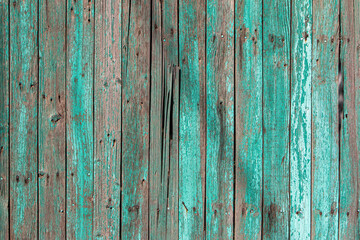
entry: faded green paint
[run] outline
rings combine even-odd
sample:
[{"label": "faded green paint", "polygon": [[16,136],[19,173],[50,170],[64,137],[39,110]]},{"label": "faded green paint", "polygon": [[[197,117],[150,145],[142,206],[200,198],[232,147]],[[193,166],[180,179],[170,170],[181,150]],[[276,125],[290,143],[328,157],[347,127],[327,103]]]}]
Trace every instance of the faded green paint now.
[{"label": "faded green paint", "polygon": [[263,89],[262,74],[262,53],[263,49],[262,30],[262,0],[253,1],[249,0],[243,1],[235,0],[235,32],[236,36],[235,41],[235,94],[236,104],[235,111],[236,115],[235,166],[235,174],[236,178],[235,185],[235,221],[234,225],[235,231],[235,239],[261,239],[262,219],[262,187],[263,173],[262,164],[263,144],[262,139],[263,135],[262,120],[262,93]]},{"label": "faded green paint", "polygon": [[206,238],[223,239],[233,239],[234,179],[234,1],[212,0],[207,0],[207,7],[206,52],[206,99],[207,121],[206,164]]},{"label": "faded green paint", "polygon": [[122,206],[121,239],[147,239],[149,227],[148,221],[149,207],[148,199],[149,187],[149,151],[150,83],[150,18],[151,20],[150,11],[150,0],[139,1],[129,0],[122,1],[122,70],[122,127]]},{"label": "faded green paint", "polygon": [[338,71],[338,48],[339,26],[338,20],[339,6],[338,0],[327,1],[313,0],[313,26],[312,67],[312,222],[311,237],[317,239],[338,239],[338,209],[339,187],[339,163],[338,132],[338,89],[337,85]]},{"label": "faded green paint", "polygon": [[38,44],[37,40],[38,28],[38,3],[36,0],[15,2],[10,5],[10,44],[11,48],[10,61],[10,107],[11,115],[10,119],[11,123],[10,130],[10,192],[10,238],[37,239],[37,223],[37,170],[38,156],[37,149],[38,87]]},{"label": "faded green paint", "polygon": [[39,167],[38,171],[39,175],[39,239],[65,239],[65,218],[66,214],[65,203],[65,182],[66,174],[65,157],[66,151],[65,124],[66,120],[65,105],[65,76],[66,72],[65,57],[66,53],[64,47],[66,39],[65,27],[66,23],[66,2],[55,1],[49,2],[39,0],[39,136]]},{"label": "faded green paint", "polygon": [[205,45],[205,19],[206,5],[204,0],[180,0],[179,11],[179,47],[181,76],[180,95],[179,151],[179,239],[204,239],[204,223],[205,185],[205,146],[206,116],[205,107],[206,103],[205,94]]},{"label": "faded green paint", "polygon": [[[341,38],[340,53],[341,65],[344,83],[344,113],[340,118],[341,124],[340,141],[340,191],[339,214],[339,239],[360,239],[360,233],[358,228],[359,208],[359,149],[357,144],[359,137],[357,131],[359,118],[358,111],[358,105],[356,102],[356,92],[358,92],[359,78],[355,76],[356,56],[356,39],[355,28],[356,20],[355,4],[355,0],[340,0],[341,21],[342,25],[340,34]],[[360,33],[357,33],[358,37]]]},{"label": "faded green paint", "polygon": [[264,166],[263,207],[263,238],[268,239],[281,239],[289,236],[289,179],[290,175],[289,170],[289,156],[290,108],[290,22],[290,15],[291,1],[287,0],[264,0],[263,5],[263,81],[263,125],[264,157],[263,162]]},{"label": "faded green paint", "polygon": [[68,109],[67,114],[66,134],[67,138],[67,220],[66,224],[67,232],[67,238],[74,239],[92,239],[93,228],[94,188],[94,155],[93,148],[94,144],[93,127],[93,108],[94,56],[94,8],[93,3],[85,0],[69,0],[67,4],[67,57],[66,86],[67,101],[66,105]]},{"label": "faded green paint", "polygon": [[[359,147],[360,28],[357,20],[360,16],[359,0],[178,0],[126,0],[0,1],[0,161],[0,239],[25,239],[248,239],[359,239]],[[340,115],[338,80],[339,62],[344,82],[344,114]]]},{"label": "faded green paint", "polygon": [[0,239],[9,239],[9,214],[8,210],[9,204],[9,129],[9,93],[10,95],[9,82],[10,75],[9,68],[9,32],[9,8],[8,1],[0,0],[0,19],[1,23],[0,30]]},{"label": "faded green paint", "polygon": [[297,239],[310,239],[311,219],[311,59],[312,37],[312,0],[296,0],[292,2],[292,9],[297,9],[292,11],[291,40],[291,116],[290,146],[290,238]]},{"label": "faded green paint", "polygon": [[95,61],[94,65],[95,69],[94,90],[94,129],[95,133],[94,140],[95,147],[94,152],[95,157],[94,162],[94,223],[93,236],[97,239],[120,239],[121,195],[121,1],[114,1],[95,1]]}]

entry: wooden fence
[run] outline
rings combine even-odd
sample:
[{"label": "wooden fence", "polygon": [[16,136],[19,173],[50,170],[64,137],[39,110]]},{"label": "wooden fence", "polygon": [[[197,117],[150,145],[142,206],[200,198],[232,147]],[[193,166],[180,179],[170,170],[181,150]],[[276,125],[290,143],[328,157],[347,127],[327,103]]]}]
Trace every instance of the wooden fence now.
[{"label": "wooden fence", "polygon": [[360,0],[0,0],[0,239],[352,239],[360,239],[359,195],[360,101]]}]

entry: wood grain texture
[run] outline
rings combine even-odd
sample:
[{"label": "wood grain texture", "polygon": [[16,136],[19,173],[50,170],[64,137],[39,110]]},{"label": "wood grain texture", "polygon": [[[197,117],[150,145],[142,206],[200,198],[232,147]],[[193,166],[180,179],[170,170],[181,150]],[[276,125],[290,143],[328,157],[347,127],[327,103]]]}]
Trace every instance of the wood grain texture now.
[{"label": "wood grain texture", "polygon": [[358,230],[359,188],[359,148],[358,146],[359,138],[357,130],[359,118],[358,111],[358,107],[356,103],[356,93],[358,90],[356,82],[360,79],[355,77],[356,55],[356,40],[355,27],[358,23],[355,19],[355,0],[340,0],[340,8],[341,17],[340,48],[341,73],[344,84],[344,112],[338,121],[341,121],[340,139],[340,191],[339,214],[339,239],[360,239],[360,234]]},{"label": "wood grain texture", "polygon": [[121,108],[122,104],[121,92],[122,88],[121,75],[121,16],[122,8],[121,1],[110,1],[100,0],[95,2],[95,63],[94,102],[95,106],[94,113],[94,122],[95,132],[94,141],[95,145],[94,154],[94,227],[93,234],[96,239],[120,239],[121,193]]},{"label": "wood grain texture", "polygon": [[177,186],[178,180],[178,117],[179,79],[178,68],[172,65],[178,64],[178,42],[177,23],[178,19],[177,12],[177,1],[171,0],[164,1],[152,1],[152,20],[151,27],[152,31],[151,74],[151,105],[150,128],[150,207],[149,225],[150,223],[150,239],[178,239],[178,190]]},{"label": "wood grain texture", "polygon": [[67,124],[66,123],[67,148],[67,238],[72,239],[91,239],[93,232],[94,196],[94,132],[93,122],[94,118],[93,113],[94,103],[93,101],[94,89],[94,2],[83,0],[69,0],[67,4],[67,55],[66,88]]},{"label": "wood grain texture", "polygon": [[147,239],[149,230],[148,216],[149,212],[148,193],[149,195],[149,150],[150,84],[150,44],[151,19],[150,15],[151,1],[147,0],[140,1],[128,0],[123,1],[122,24],[122,80],[123,84],[122,103],[123,109],[122,114],[122,150],[122,222],[121,235],[122,239]]},{"label": "wood grain texture", "polygon": [[263,237],[266,239],[277,239],[288,238],[289,232],[289,159],[290,96],[290,6],[290,1],[264,0],[263,18],[263,42],[264,46],[263,57],[263,120],[264,148],[264,168],[263,225]]},{"label": "wood grain texture", "polygon": [[37,191],[38,155],[37,148],[38,140],[37,136],[38,126],[38,25],[38,1],[31,0],[29,1],[11,2],[10,7],[10,44],[11,48],[10,67],[10,107],[11,111],[10,142],[10,228],[10,238],[31,239],[35,239],[38,237],[37,226],[38,215],[37,198]]},{"label": "wood grain texture", "polygon": [[262,182],[263,178],[262,157],[263,152],[262,105],[262,94],[263,90],[262,73],[262,53],[263,49],[262,30],[262,0],[251,1],[249,0],[243,1],[237,0],[235,3],[235,52],[235,114],[236,131],[235,148],[235,174],[236,178],[235,185],[235,239],[261,239],[262,207]]},{"label": "wood grain texture", "polygon": [[10,71],[9,66],[9,58],[10,54],[9,47],[10,36],[9,13],[9,8],[8,1],[0,0],[0,19],[1,23],[0,30],[0,239],[9,239],[9,210],[8,212],[9,204],[9,149],[9,110],[9,93],[10,95],[9,86]]},{"label": "wood grain texture", "polygon": [[39,167],[38,171],[39,181],[39,189],[38,194],[39,200],[39,238],[44,239],[65,239],[65,220],[66,212],[65,205],[66,167],[65,163],[66,147],[66,138],[65,134],[66,126],[65,100],[66,50],[66,1],[46,1],[40,0],[39,3],[39,137]]},{"label": "wood grain texture", "polygon": [[179,239],[201,239],[205,238],[205,228],[206,222],[204,221],[205,207],[205,181],[206,135],[206,73],[205,58],[206,54],[205,50],[205,25],[206,1],[202,0],[180,0],[179,5],[179,46],[181,77],[180,92],[180,102],[179,149]]},{"label": "wood grain texture", "polygon": [[206,156],[206,238],[223,239],[233,239],[234,225],[233,221],[234,213],[234,108],[234,1],[212,0],[207,0],[207,7],[206,52],[206,83],[207,129]]},{"label": "wood grain texture", "polygon": [[290,234],[290,238],[297,239],[310,239],[311,219],[311,85],[311,71],[312,28],[312,0],[294,0],[292,2],[291,49],[291,116],[290,145]]},{"label": "wood grain texture", "polygon": [[[355,63],[354,67],[355,83],[355,89],[360,89],[360,80],[359,82],[360,76],[360,25],[359,23],[355,23],[354,28],[354,44],[355,48],[354,52],[355,56],[354,55]],[[356,120],[357,124],[356,133],[358,137],[356,142],[357,146],[357,149],[360,149],[360,138],[359,140],[360,132],[360,122],[359,118],[360,114],[359,110],[360,104],[360,91],[356,91],[355,94],[355,104],[356,114],[355,112]],[[354,19],[359,19],[360,17],[360,1],[354,1]],[[357,209],[355,209],[357,212],[357,233],[359,233],[360,231],[360,198],[358,198],[357,203]],[[360,179],[358,177],[358,183],[357,187],[358,193],[358,197],[360,194],[359,192],[360,188],[360,182],[359,184]],[[357,163],[357,164],[359,177],[360,175],[360,162]]]},{"label": "wood grain texture", "polygon": [[360,0],[69,0],[0,0],[0,142],[0,239],[356,239],[360,238],[360,166],[359,161],[360,107]]},{"label": "wood grain texture", "polygon": [[168,114],[170,119],[169,128],[170,132],[169,151],[169,163],[168,184],[167,211],[166,219],[167,219],[165,228],[166,230],[166,239],[179,239],[179,192],[178,188],[179,176],[179,115],[180,81],[179,54],[179,31],[178,27],[179,15],[178,10],[179,4],[179,0],[163,0],[163,22],[162,26],[163,46],[163,58],[164,66],[171,66],[170,72],[172,80],[172,99],[170,100],[171,108]]},{"label": "wood grain texture", "polygon": [[339,163],[338,118],[338,92],[337,79],[338,81],[339,27],[338,17],[339,11],[339,2],[336,0],[329,1],[313,0],[313,35],[312,58],[312,165],[312,219],[311,238],[320,239],[338,239],[338,211],[339,189]]}]

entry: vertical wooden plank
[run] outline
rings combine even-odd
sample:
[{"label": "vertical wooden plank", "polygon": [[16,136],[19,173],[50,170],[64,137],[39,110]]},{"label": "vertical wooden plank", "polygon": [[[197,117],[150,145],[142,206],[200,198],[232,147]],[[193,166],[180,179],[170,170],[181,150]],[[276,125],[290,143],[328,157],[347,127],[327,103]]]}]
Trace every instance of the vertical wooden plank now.
[{"label": "vertical wooden plank", "polygon": [[338,130],[338,88],[337,84],[338,76],[338,48],[339,26],[338,18],[339,10],[339,0],[333,0],[329,1],[313,0],[313,29],[312,64],[312,171],[312,221],[311,238],[318,239],[338,239],[338,209],[339,187],[339,163]]},{"label": "vertical wooden plank", "polygon": [[[354,25],[354,48],[355,46],[354,54],[355,54],[354,58],[355,63],[354,67],[355,83],[355,89],[360,89],[360,25],[357,21]],[[356,125],[357,145],[357,149],[360,149],[360,119],[359,121],[360,113],[360,91],[355,91],[355,106],[356,114],[355,112],[356,120]],[[358,176],[357,181],[358,181],[357,187],[358,193],[357,191],[358,196],[357,209],[355,209],[357,212],[357,233],[360,233],[360,179]],[[354,1],[354,19],[359,19],[360,17],[360,1]],[[359,177],[360,175],[360,160],[357,164],[358,170],[358,175]]]},{"label": "vertical wooden plank", "polygon": [[0,0],[0,18],[1,22],[0,31],[0,239],[9,239],[9,213],[8,209],[9,205],[9,134],[9,80],[10,76],[9,67],[9,42],[10,38],[9,25],[9,1]]},{"label": "vertical wooden plank", "polygon": [[164,164],[168,162],[168,156],[164,154],[163,144],[166,139],[163,139],[163,131],[167,131],[164,128],[164,119],[166,115],[166,112],[164,108],[164,77],[165,73],[163,63],[162,18],[163,1],[157,0],[153,0],[152,2],[151,31],[151,100],[150,104],[151,108],[150,117],[150,167],[149,216],[150,239],[157,239],[164,238],[166,230],[165,227],[166,216],[168,211],[166,206],[167,200],[167,182],[162,182],[168,178],[164,176],[167,174]]},{"label": "vertical wooden plank", "polygon": [[32,0],[30,1],[11,1],[10,6],[10,30],[11,34],[10,43],[11,48],[10,69],[11,74],[10,99],[11,119],[10,140],[10,157],[11,161],[10,166],[10,238],[36,239],[38,237],[37,230],[38,209],[37,206],[37,173],[38,157],[37,146],[38,142],[37,138],[38,98],[38,12],[38,1]]},{"label": "vertical wooden plank", "polygon": [[249,0],[242,1],[236,0],[235,13],[235,25],[236,43],[235,48],[236,54],[235,63],[236,125],[235,131],[236,133],[235,145],[236,163],[235,174],[236,178],[235,187],[235,239],[261,239],[262,207],[262,170],[262,161],[263,145],[262,138],[263,134],[262,127],[262,54],[263,46],[262,33],[262,0],[253,1]]},{"label": "vertical wooden plank", "polygon": [[[357,144],[359,140],[357,129],[358,125],[358,119],[356,101],[356,91],[358,91],[356,81],[360,81],[355,76],[356,57],[355,40],[355,25],[358,24],[355,18],[354,0],[340,0],[341,28],[341,43],[340,48],[341,60],[341,71],[343,83],[342,82],[339,91],[344,90],[343,103],[343,112],[339,120],[341,125],[340,134],[340,176],[339,229],[339,239],[359,239],[358,223],[359,191],[359,149]],[[339,101],[343,98],[339,95]]]},{"label": "vertical wooden plank", "polygon": [[[161,83],[161,97],[160,108],[162,112],[160,121],[163,125],[159,127],[162,131],[162,135],[160,139],[161,145],[160,154],[161,152],[159,167],[161,169],[154,170],[154,177],[159,178],[152,181],[158,189],[151,188],[151,194],[156,195],[151,198],[153,202],[151,205],[152,210],[156,212],[150,215],[150,239],[167,239],[167,237],[174,236],[176,240],[177,225],[175,222],[174,209],[170,209],[176,204],[171,203],[178,199],[174,197],[174,192],[176,193],[176,187],[174,181],[177,175],[174,175],[174,170],[178,169],[172,165],[175,163],[171,155],[172,139],[173,135],[172,128],[172,124],[173,118],[172,113],[176,100],[173,98],[176,93],[174,86],[178,85],[179,69],[173,65],[169,65],[164,73],[164,78]],[[153,198],[157,197],[157,201]],[[175,189],[171,189],[173,186]]]},{"label": "vertical wooden plank", "polygon": [[289,237],[289,158],[290,96],[290,15],[291,1],[275,0],[264,0],[263,5],[263,34],[264,38],[263,65],[263,103],[264,165],[264,173],[263,236],[266,239],[281,239]]},{"label": "vertical wooden plank", "polygon": [[179,239],[203,239],[205,234],[204,230],[205,226],[204,216],[205,212],[204,206],[205,202],[205,169],[206,147],[206,99],[205,92],[206,88],[205,49],[205,20],[206,5],[204,0],[180,0],[179,5],[179,46],[181,77],[180,94],[180,112],[179,135]]},{"label": "vertical wooden plank", "polygon": [[[151,106],[150,139],[150,216],[150,239],[178,239],[178,100],[179,82],[176,76],[176,68],[171,65],[178,64],[178,35],[177,30],[178,16],[177,9],[178,5],[176,0],[167,0],[163,1],[152,1],[152,51],[151,56],[152,60],[151,69]],[[172,99],[168,98],[167,94],[172,94]],[[170,82],[172,87],[169,90]],[[169,99],[167,103],[165,98]]]},{"label": "vertical wooden plank", "polygon": [[179,194],[178,190],[179,184],[179,101],[180,81],[179,56],[179,31],[178,27],[179,15],[178,10],[179,4],[179,0],[164,0],[163,11],[163,23],[162,27],[163,43],[163,58],[164,66],[172,65],[171,73],[172,89],[172,98],[170,101],[170,110],[169,115],[170,119],[169,128],[170,133],[169,150],[169,156],[170,158],[169,163],[168,186],[167,194],[168,194],[167,201],[166,228],[166,239],[179,239]]},{"label": "vertical wooden plank", "polygon": [[65,83],[66,65],[65,61],[66,49],[66,37],[65,33],[66,19],[66,2],[62,1],[48,1],[40,0],[39,3],[39,103],[39,190],[38,194],[39,198],[39,238],[44,239],[65,239],[65,180],[66,176],[65,167],[65,146],[66,142],[65,135]]},{"label": "vertical wooden plank", "polygon": [[72,239],[91,239],[93,232],[93,220],[94,164],[93,142],[94,138],[93,129],[93,109],[94,55],[94,6],[92,1],[82,0],[69,0],[67,6],[67,69],[66,75],[67,85],[67,100],[66,104],[67,108],[67,190],[67,238]]},{"label": "vertical wooden plank", "polygon": [[150,43],[151,19],[150,15],[151,1],[147,0],[140,1],[130,0],[123,1],[122,30],[122,80],[123,84],[122,103],[123,108],[122,113],[122,180],[122,231],[121,235],[123,239],[148,239],[148,216],[149,212],[148,205],[148,195],[149,181],[148,176],[149,154],[149,136],[150,94]]},{"label": "vertical wooden plank", "polygon": [[310,239],[311,221],[311,59],[312,37],[312,0],[292,0],[291,43],[291,116],[290,145],[290,237],[296,239]]},{"label": "vertical wooden plank", "polygon": [[206,190],[206,237],[218,239],[233,239],[234,181],[234,12],[234,1],[216,0],[207,0],[207,7],[206,51],[207,68],[206,71],[207,121]]},{"label": "vertical wooden plank", "polygon": [[120,235],[121,177],[121,1],[110,0],[112,1],[100,0],[95,2],[95,81],[94,85],[95,97],[94,101],[95,107],[94,111],[95,121],[95,137],[94,142],[95,143],[94,176],[94,237],[100,239],[119,239]]}]

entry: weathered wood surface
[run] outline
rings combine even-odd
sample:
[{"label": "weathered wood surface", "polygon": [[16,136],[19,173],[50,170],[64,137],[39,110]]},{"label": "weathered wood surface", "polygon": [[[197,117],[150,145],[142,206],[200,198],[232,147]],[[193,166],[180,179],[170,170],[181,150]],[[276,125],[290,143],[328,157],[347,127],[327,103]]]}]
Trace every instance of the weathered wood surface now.
[{"label": "weathered wood surface", "polygon": [[121,195],[121,113],[122,108],[121,103],[121,92],[122,88],[121,79],[121,18],[122,6],[120,1],[95,1],[95,45],[94,107],[94,202],[93,237],[99,239],[120,239]]},{"label": "weathered wood surface", "polygon": [[9,47],[10,36],[9,13],[9,6],[6,1],[0,0],[0,19],[1,23],[0,30],[0,239],[8,239],[9,237],[9,188],[9,142],[9,100],[10,100],[9,96],[10,92],[9,85],[10,72],[9,63],[10,59],[9,58],[10,54]]},{"label": "weathered wood surface", "polygon": [[206,156],[206,194],[205,198],[206,206],[206,239],[233,239],[234,227],[234,132],[234,39],[234,0],[207,0],[207,7],[206,38],[206,114],[207,121]]},{"label": "weathered wood surface", "polygon": [[10,223],[10,238],[29,239],[36,239],[38,236],[38,124],[38,102],[39,74],[38,70],[39,66],[38,43],[38,0],[13,2],[9,5],[10,9],[10,85],[9,93],[10,97],[10,173],[9,177],[10,185],[9,219]]},{"label": "weathered wood surface", "polygon": [[66,215],[66,231],[68,239],[91,239],[93,234],[94,198],[94,127],[93,123],[94,119],[94,103],[93,99],[94,91],[94,13],[94,6],[93,2],[85,0],[68,0],[67,5],[67,58],[66,81],[66,109],[67,167],[67,185],[66,198],[67,204]]},{"label": "weathered wood surface", "polygon": [[[290,30],[291,18],[290,20],[291,1],[287,0],[264,0],[263,5],[263,92],[263,169],[263,233],[262,237],[266,239],[281,239],[289,236],[289,207],[290,159],[289,149],[290,143],[290,54]],[[278,8],[274,8],[275,4]]]},{"label": "weathered wood surface", "polygon": [[206,1],[202,0],[180,0],[179,7],[179,49],[181,76],[180,85],[180,109],[179,138],[179,239],[201,239],[205,238],[205,185],[206,171],[205,167],[206,153],[206,70],[205,21],[206,23]]},{"label": "weathered wood surface", "polygon": [[39,132],[38,136],[39,142],[39,165],[38,169],[39,185],[38,193],[39,199],[39,239],[65,239],[65,222],[66,210],[65,206],[66,166],[65,158],[66,152],[66,138],[65,134],[66,128],[65,96],[66,86],[66,63],[65,59],[66,55],[66,3],[62,1],[39,1],[39,109]]},{"label": "weathered wood surface", "polygon": [[263,162],[263,139],[262,96],[263,92],[262,71],[263,42],[262,30],[262,0],[255,1],[249,0],[245,1],[237,0],[235,2],[235,113],[235,131],[236,135],[235,142],[235,177],[234,181],[235,187],[235,221],[234,225],[235,235],[235,239],[261,239],[262,233],[261,229],[262,222]]},{"label": "weathered wood surface", "polygon": [[360,181],[359,174],[359,133],[358,128],[359,116],[359,104],[356,99],[358,94],[360,79],[356,74],[355,67],[359,65],[356,51],[359,47],[359,43],[357,39],[360,33],[355,31],[356,17],[359,17],[359,9],[354,5],[359,1],[349,0],[341,0],[340,3],[341,8],[340,11],[341,30],[340,35],[340,58],[342,79],[344,82],[344,97],[343,114],[340,115],[340,120],[341,128],[339,132],[340,170],[339,224],[339,239],[360,239],[359,224],[359,186]]},{"label": "weathered wood surface", "polygon": [[316,239],[338,239],[339,179],[339,141],[338,90],[339,36],[339,0],[327,1],[313,0],[312,66],[312,129],[311,133],[312,143],[312,175],[311,179],[312,183],[312,209],[311,238]]},{"label": "weathered wood surface", "polygon": [[146,0],[142,1],[124,0],[122,10],[122,67],[121,71],[122,91],[122,182],[121,239],[147,239],[149,235],[149,170],[149,153],[150,93],[150,59],[151,33],[151,0]]},{"label": "weathered wood surface", "polygon": [[312,63],[311,59],[312,55],[312,0],[294,0],[292,3],[292,8],[297,10],[292,11],[291,40],[291,93],[290,91],[291,100],[290,104],[291,112],[290,149],[290,230],[290,238],[295,239],[310,239],[311,219],[311,122],[311,83]]},{"label": "weathered wood surface", "polygon": [[85,0],[0,0],[0,156],[0,239],[356,239],[360,237],[359,157],[360,111],[360,1],[356,0]]}]

